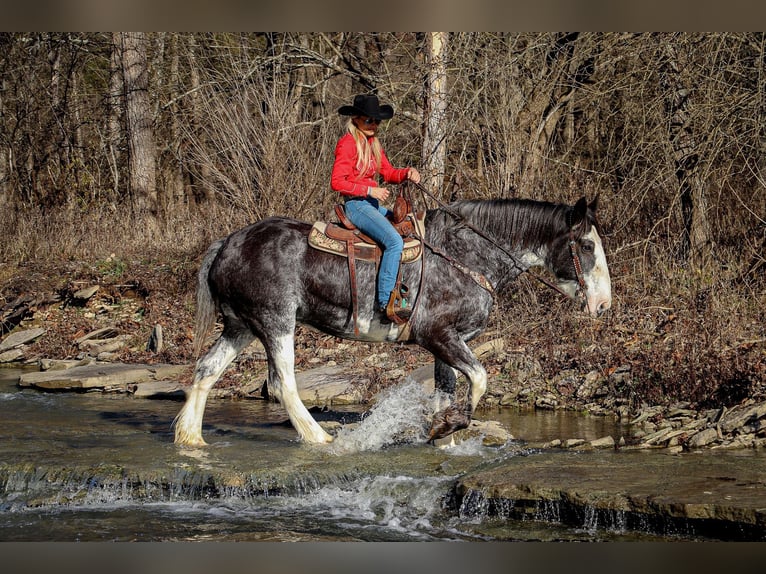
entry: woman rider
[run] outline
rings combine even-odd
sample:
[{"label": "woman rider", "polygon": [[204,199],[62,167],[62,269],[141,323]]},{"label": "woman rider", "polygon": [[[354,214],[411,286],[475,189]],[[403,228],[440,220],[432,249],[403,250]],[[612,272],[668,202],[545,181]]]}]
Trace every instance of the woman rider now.
[{"label": "woman rider", "polygon": [[[406,180],[420,183],[420,174],[414,167],[394,168],[390,163],[376,134],[381,120],[393,118],[394,110],[390,105],[380,105],[377,95],[356,95],[351,106],[345,105],[338,109],[339,115],[350,116],[346,124],[346,132],[337,142],[331,180],[332,189],[344,196],[346,216],[355,226],[378,243],[382,250],[376,297],[376,307],[384,314],[396,282],[404,242],[388,218],[389,210],[380,204],[390,197],[389,189],[380,186],[376,180],[379,175],[385,183],[398,184]],[[397,310],[397,315],[404,319],[408,318],[410,309]]]}]

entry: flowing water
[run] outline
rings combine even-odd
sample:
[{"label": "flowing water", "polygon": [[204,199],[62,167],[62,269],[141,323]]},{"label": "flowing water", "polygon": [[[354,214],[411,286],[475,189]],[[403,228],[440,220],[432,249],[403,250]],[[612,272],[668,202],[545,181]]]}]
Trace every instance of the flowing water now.
[{"label": "flowing water", "polygon": [[[456,479],[466,472],[519,456],[557,456],[526,448],[520,440],[496,447],[484,446],[478,437],[446,450],[424,445],[424,414],[432,405],[416,384],[404,384],[382,395],[369,413],[350,406],[315,414],[319,420],[331,418],[343,424],[333,445],[319,447],[300,443],[279,405],[257,400],[210,400],[202,428],[209,446],[203,449],[175,447],[170,426],[182,403],[176,401],[139,399],[130,396],[96,393],[46,393],[16,387],[19,369],[0,369],[0,541],[332,540],[397,541],[468,540],[653,540],[655,536],[612,529],[571,528],[555,523],[490,518],[478,508],[451,510],[447,498]],[[561,437],[596,438],[610,434],[618,439],[627,429],[608,419],[560,413],[522,413],[505,410],[485,416],[499,421],[528,442]]]}]

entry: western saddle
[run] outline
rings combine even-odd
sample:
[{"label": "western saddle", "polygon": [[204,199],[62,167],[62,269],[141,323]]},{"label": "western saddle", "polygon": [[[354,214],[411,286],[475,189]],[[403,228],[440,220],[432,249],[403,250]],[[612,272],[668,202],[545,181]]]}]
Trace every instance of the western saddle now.
[{"label": "western saddle", "polygon": [[[338,204],[333,208],[338,222],[316,222],[313,227],[309,236],[309,244],[314,248],[347,257],[349,271],[355,336],[359,334],[358,325],[358,299],[356,273],[356,260],[375,262],[376,272],[383,252],[374,240],[363,233],[348,219],[342,205]],[[405,324],[409,321],[396,314],[402,309],[403,298],[408,289],[401,282],[402,263],[408,263],[416,261],[422,257],[422,245],[424,212],[414,213],[411,202],[400,194],[396,200],[390,219],[393,226],[404,239],[404,247],[395,286],[386,308],[387,318],[398,325]]]}]

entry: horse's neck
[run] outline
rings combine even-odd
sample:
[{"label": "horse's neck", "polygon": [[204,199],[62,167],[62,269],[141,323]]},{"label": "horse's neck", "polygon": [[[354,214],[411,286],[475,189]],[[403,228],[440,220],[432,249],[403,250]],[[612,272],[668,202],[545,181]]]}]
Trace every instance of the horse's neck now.
[{"label": "horse's neck", "polygon": [[[460,214],[469,227],[479,232],[467,233],[461,231],[460,236],[465,238],[462,252],[460,256],[465,264],[486,276],[496,287],[501,288],[531,267],[545,266],[547,253],[546,234],[542,230],[551,224],[556,206],[550,204],[531,202],[529,203],[510,203],[503,205],[503,209],[495,213],[468,210]],[[496,220],[487,215],[496,215],[503,220]]]},{"label": "horse's neck", "polygon": [[542,264],[544,260],[539,254],[529,248],[509,247],[492,238],[488,239],[470,230],[462,230],[458,233],[453,229],[429,233],[427,228],[427,241],[433,241],[438,252],[443,250],[446,254],[471,270],[479,273],[488,279],[495,289],[500,289],[530,267]]}]

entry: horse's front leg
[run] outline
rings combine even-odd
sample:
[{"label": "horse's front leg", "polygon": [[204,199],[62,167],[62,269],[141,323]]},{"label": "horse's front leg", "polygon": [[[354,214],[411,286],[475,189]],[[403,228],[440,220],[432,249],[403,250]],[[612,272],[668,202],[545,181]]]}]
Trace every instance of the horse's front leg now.
[{"label": "horse's front leg", "polygon": [[429,345],[431,351],[435,357],[435,364],[434,369],[436,388],[454,394],[455,387],[455,376],[453,367],[465,375],[469,384],[465,402],[454,402],[445,409],[434,415],[429,436],[429,441],[436,440],[468,426],[472,415],[487,388],[487,375],[486,371],[463,340],[453,337]]},{"label": "horse's front leg", "polygon": [[437,357],[434,357],[434,372],[435,388],[453,397],[456,389],[457,377],[454,369],[448,364]]}]

